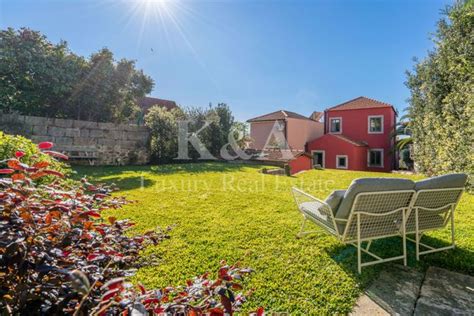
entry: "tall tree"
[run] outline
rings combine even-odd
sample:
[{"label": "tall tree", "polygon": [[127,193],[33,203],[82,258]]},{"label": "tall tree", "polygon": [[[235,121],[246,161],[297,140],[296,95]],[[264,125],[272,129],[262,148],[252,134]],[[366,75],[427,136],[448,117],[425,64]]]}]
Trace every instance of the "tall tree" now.
[{"label": "tall tree", "polygon": [[17,30],[10,28],[0,31],[0,110],[9,112],[17,111],[23,114],[80,119],[84,120],[121,122],[131,120],[138,110],[136,99],[144,96],[152,90],[154,81],[141,70],[136,69],[134,61],[123,59],[115,62],[112,52],[105,48],[93,54],[88,59],[74,54],[69,49],[65,41],[55,44],[48,41],[46,37],[39,32],[24,28]]},{"label": "tall tree", "polygon": [[434,50],[429,53],[428,57],[415,65],[413,71],[408,73],[407,85],[411,92],[409,112],[410,118],[410,129],[412,133],[414,149],[413,153],[416,166],[420,172],[431,174],[440,174],[448,172],[466,172],[472,175],[474,171],[473,137],[474,131],[474,1],[459,1],[444,12],[445,17],[439,21],[434,40],[436,45]]}]

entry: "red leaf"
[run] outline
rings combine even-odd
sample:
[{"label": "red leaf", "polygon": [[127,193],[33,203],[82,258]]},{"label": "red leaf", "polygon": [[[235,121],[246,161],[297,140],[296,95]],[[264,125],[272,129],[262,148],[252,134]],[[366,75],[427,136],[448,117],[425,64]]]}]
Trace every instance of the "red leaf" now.
[{"label": "red leaf", "polygon": [[237,290],[241,290],[243,289],[242,285],[241,285],[237,283],[232,283],[232,288]]},{"label": "red leaf", "polygon": [[12,177],[11,177],[13,181],[17,181],[26,179],[25,178],[25,175],[21,173],[17,173],[17,174],[12,175]]},{"label": "red leaf", "polygon": [[44,176],[45,176],[49,175],[47,173],[43,171],[41,171],[33,173],[30,177],[31,177],[31,179],[35,180]]},{"label": "red leaf", "polygon": [[224,315],[224,311],[222,309],[218,308],[213,308],[209,310],[209,315],[212,316],[222,316]]},{"label": "red leaf", "polygon": [[101,299],[102,303],[103,301],[107,301],[109,300],[118,294],[120,290],[119,288],[116,288],[109,291],[108,291],[102,295]]},{"label": "red leaf", "polygon": [[141,292],[141,294],[145,294],[146,292],[146,290],[144,286],[140,283],[138,284],[137,285]]},{"label": "red leaf", "polygon": [[110,280],[104,284],[101,288],[102,290],[109,289],[109,290],[119,288],[123,284],[124,278],[120,278],[122,277],[118,278],[115,278],[111,280]]},{"label": "red leaf", "polygon": [[16,158],[20,158],[24,156],[26,154],[22,151],[17,151],[15,154]]},{"label": "red leaf", "polygon": [[21,163],[19,160],[15,159],[9,159],[7,164],[9,168],[16,170],[23,170],[29,166],[26,165]]},{"label": "red leaf", "polygon": [[100,254],[94,253],[87,255],[86,259],[88,260],[86,261],[92,261],[96,259],[96,258],[100,256]]},{"label": "red leaf", "polygon": [[40,144],[39,142],[38,148],[41,149],[49,149],[53,147],[55,145],[51,142],[41,142]]},{"label": "red leaf", "polygon": [[43,151],[43,153],[47,154],[53,157],[62,159],[67,160],[70,158],[66,155],[55,151],[44,150],[46,151]]},{"label": "red leaf", "polygon": [[223,305],[225,312],[231,315],[232,315],[232,303],[229,298],[223,295],[221,295],[221,304]]},{"label": "red leaf", "polygon": [[63,178],[64,176],[64,174],[60,172],[54,170],[50,170],[49,169],[41,171],[47,174],[47,175],[51,175]]},{"label": "red leaf", "polygon": [[147,305],[153,303],[159,303],[160,301],[159,299],[155,298],[148,298],[143,300],[143,304]]},{"label": "red leaf", "polygon": [[85,215],[93,217],[100,218],[100,214],[94,211],[88,211],[84,212],[81,214]]},{"label": "red leaf", "polygon": [[7,168],[9,169],[0,169],[0,174],[11,174],[15,172],[15,170],[11,169]]},{"label": "red leaf", "polygon": [[36,163],[32,166],[39,169],[40,169],[48,167],[50,164],[49,162],[45,161],[41,161]]},{"label": "red leaf", "polygon": [[256,315],[259,316],[263,316],[264,314],[264,309],[263,307],[259,307],[256,312]]},{"label": "red leaf", "polygon": [[218,274],[219,278],[224,279],[228,279],[229,275],[228,277],[228,268],[226,267],[222,267],[221,269],[220,267]]}]

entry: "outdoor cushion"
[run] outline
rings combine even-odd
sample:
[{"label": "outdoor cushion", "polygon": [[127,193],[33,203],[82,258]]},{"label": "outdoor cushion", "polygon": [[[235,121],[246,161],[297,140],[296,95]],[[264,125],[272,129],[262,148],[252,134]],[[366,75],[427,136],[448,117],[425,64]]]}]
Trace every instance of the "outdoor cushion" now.
[{"label": "outdoor cushion", "polygon": [[348,219],[352,205],[356,196],[358,193],[367,192],[393,191],[398,190],[413,190],[415,185],[414,181],[407,179],[385,178],[360,178],[353,181],[347,190],[341,203],[336,213],[336,218],[343,219]]},{"label": "outdoor cushion", "polygon": [[326,221],[327,219],[327,215],[320,212],[319,207],[322,205],[318,202],[305,202],[300,204],[301,209],[305,214],[310,216],[318,220],[321,220]]},{"label": "outdoor cushion", "polygon": [[464,187],[467,181],[467,175],[463,173],[457,173],[455,174],[450,174],[434,177],[419,181],[415,182],[415,190],[433,189],[454,188],[460,188]]},{"label": "outdoor cushion", "polygon": [[325,199],[325,203],[326,203],[330,206],[333,213],[333,215],[335,215],[338,208],[343,199],[346,190],[335,190]]}]

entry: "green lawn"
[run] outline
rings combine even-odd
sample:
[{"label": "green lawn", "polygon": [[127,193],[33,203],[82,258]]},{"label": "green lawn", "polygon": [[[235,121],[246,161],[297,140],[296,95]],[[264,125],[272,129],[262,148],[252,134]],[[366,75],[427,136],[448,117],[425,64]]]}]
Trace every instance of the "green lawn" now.
[{"label": "green lawn", "polygon": [[[349,312],[356,298],[384,266],[380,265],[363,269],[363,275],[356,274],[356,249],[342,244],[319,229],[317,233],[299,239],[295,238],[301,222],[301,216],[295,206],[290,191],[291,186],[296,186],[320,198],[324,198],[334,189],[345,189],[353,179],[361,177],[406,177],[400,175],[332,170],[309,171],[294,177],[263,175],[258,172],[261,167],[236,164],[211,163],[132,167],[85,167],[76,169],[79,174],[87,173],[91,179],[115,183],[123,189],[120,193],[138,202],[111,213],[120,218],[130,218],[137,223],[136,230],[143,231],[159,226],[176,225],[171,233],[171,238],[158,246],[149,248],[144,255],[156,255],[158,264],[140,269],[136,278],[149,287],[158,287],[180,283],[191,277],[206,271],[215,271],[221,259],[225,259],[229,262],[241,261],[243,265],[254,268],[256,272],[247,283],[247,287],[257,289],[246,305],[247,310],[262,305],[267,311],[290,312],[294,314],[329,314]],[[457,250],[424,256],[418,266],[413,259],[414,247],[409,248],[410,259],[409,264],[423,269],[430,264],[474,275],[474,196],[465,193],[455,214]],[[400,241],[396,238],[374,244],[374,249],[386,254],[400,248]],[[449,239],[449,231],[432,233],[426,240],[436,244],[446,243]]]}]

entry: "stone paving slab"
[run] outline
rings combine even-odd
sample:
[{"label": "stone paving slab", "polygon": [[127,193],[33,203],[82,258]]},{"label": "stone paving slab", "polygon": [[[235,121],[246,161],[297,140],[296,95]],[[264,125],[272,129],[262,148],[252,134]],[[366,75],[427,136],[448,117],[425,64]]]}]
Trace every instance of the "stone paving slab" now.
[{"label": "stone paving slab", "polygon": [[367,295],[371,298],[383,308],[392,315],[410,315],[414,309],[418,295],[424,276],[422,272],[399,265],[393,265],[388,269],[381,272],[378,279],[367,289]]},{"label": "stone paving slab", "polygon": [[353,316],[364,316],[368,315],[373,316],[388,316],[390,315],[386,310],[381,307],[374,301],[366,295],[362,295],[357,301],[354,307],[352,312],[348,315]]},{"label": "stone paving slab", "polygon": [[425,279],[421,288],[414,315],[474,315],[474,277],[434,267],[430,267],[426,273]]},{"label": "stone paving slab", "polygon": [[399,265],[391,265],[383,272],[357,301],[350,315],[355,316],[369,315],[374,316],[403,315],[474,315],[474,277],[431,266],[425,273]]}]

